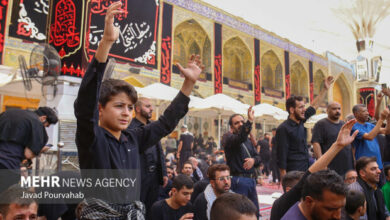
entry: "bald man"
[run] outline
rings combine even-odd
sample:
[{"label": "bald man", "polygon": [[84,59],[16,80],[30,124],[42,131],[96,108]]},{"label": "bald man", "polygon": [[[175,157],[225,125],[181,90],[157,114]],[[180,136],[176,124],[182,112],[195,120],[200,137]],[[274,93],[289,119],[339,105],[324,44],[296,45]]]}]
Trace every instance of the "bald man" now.
[{"label": "bald man", "polygon": [[[341,107],[339,103],[335,102],[331,102],[327,107],[327,113],[328,117],[321,120],[316,123],[314,127],[313,132],[312,141],[315,155],[317,159],[321,157],[337,139],[337,136],[341,128],[344,123],[340,118],[341,114]],[[328,168],[336,171],[339,175],[343,176],[349,170],[353,169],[353,157],[351,147],[350,145],[342,149],[332,161],[329,165]]]},{"label": "bald man", "polygon": [[[158,198],[160,186],[161,185],[165,187],[168,181],[168,180],[163,152],[160,141],[159,143],[143,152],[142,151],[140,156],[141,172],[141,201],[145,204],[147,217],[151,216],[150,215],[150,209],[154,202],[156,202]],[[153,110],[153,106],[150,100],[144,97],[140,97],[135,105],[135,118],[133,118],[128,128],[129,129],[135,129],[143,126],[149,123],[152,116]]]}]

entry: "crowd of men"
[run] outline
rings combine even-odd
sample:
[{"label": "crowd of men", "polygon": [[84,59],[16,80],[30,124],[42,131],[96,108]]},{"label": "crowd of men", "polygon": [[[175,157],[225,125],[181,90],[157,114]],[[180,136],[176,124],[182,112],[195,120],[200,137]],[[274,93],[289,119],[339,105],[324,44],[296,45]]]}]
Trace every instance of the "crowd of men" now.
[{"label": "crowd of men", "polygon": [[[228,122],[230,129],[221,139],[222,152],[217,151],[217,144],[212,137],[208,137],[206,142],[200,134],[195,138],[186,125],[181,125],[181,134],[178,142],[170,136],[163,145],[160,140],[171,133],[188,111],[189,96],[203,68],[200,56],[192,55],[185,67],[177,65],[184,78],[181,90],[165,111],[156,121],[152,121],[153,106],[151,100],[138,96],[134,87],[121,80],[112,79],[102,80],[110,48],[119,36],[119,28],[114,26],[114,17],[123,13],[120,1],[112,4],[107,10],[103,37],[82,81],[74,106],[77,122],[76,141],[81,172],[76,175],[87,176],[86,169],[102,170],[102,177],[109,175],[106,170],[137,170],[140,174],[139,194],[134,200],[129,197],[136,190],[132,188],[117,189],[108,187],[100,188],[98,194],[87,190],[86,198],[74,205],[66,204],[39,204],[38,200],[22,196],[31,189],[21,188],[18,184],[20,174],[14,170],[26,170],[25,159],[29,160],[47,150],[47,136],[45,128],[58,122],[56,111],[44,106],[33,112],[22,110],[8,110],[0,115],[0,219],[35,219],[39,216],[45,219],[138,219],[164,220],[209,219],[215,220],[260,219],[259,202],[256,187],[259,175],[272,176],[272,183],[281,182],[284,193],[273,205],[270,219],[362,219],[375,220],[390,219],[390,159],[387,155],[390,146],[390,114],[387,108],[379,110],[384,96],[390,96],[390,89],[384,89],[378,96],[375,117],[370,120],[366,105],[358,104],[351,109],[354,119],[347,121],[341,120],[341,103],[331,102],[327,107],[328,117],[317,122],[314,127],[311,141],[316,161],[311,160],[304,123],[314,114],[334,81],[333,77],[326,78],[320,93],[307,109],[304,99],[297,95],[285,100],[289,118],[272,131],[272,136],[267,133],[255,142],[253,133],[254,111],[249,107],[246,119],[240,114],[231,115]],[[125,172],[120,172],[119,177],[126,176]]]}]

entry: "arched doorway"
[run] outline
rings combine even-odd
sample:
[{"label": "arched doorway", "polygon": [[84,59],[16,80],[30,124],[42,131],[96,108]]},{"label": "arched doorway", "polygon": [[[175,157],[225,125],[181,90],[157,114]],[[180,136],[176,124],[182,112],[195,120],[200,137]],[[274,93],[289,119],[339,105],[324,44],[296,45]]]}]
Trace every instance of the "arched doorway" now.
[{"label": "arched doorway", "polygon": [[[207,34],[197,21],[191,19],[180,24],[175,28],[174,37],[173,57],[173,61],[183,64],[187,64],[189,57],[193,54],[198,54],[201,56],[203,65],[205,66],[205,69],[199,78],[206,79],[206,73],[212,73],[211,64],[212,59],[211,56],[211,42]],[[179,73],[178,69],[173,65],[173,72]]]},{"label": "arched doorway", "polygon": [[291,67],[291,95],[300,96],[304,97],[308,102],[309,98],[309,92],[308,87],[309,83],[308,79],[308,75],[302,64],[298,61],[296,61]]},{"label": "arched doorway", "polygon": [[252,83],[252,57],[249,50],[243,41],[239,37],[235,37],[225,42],[223,49],[223,76],[231,80],[247,83],[249,84]]},{"label": "arched doorway", "polygon": [[265,89],[266,88],[279,91],[283,91],[283,74],[282,65],[280,61],[276,55],[272,50],[269,50],[262,56],[261,61],[262,85]]},{"label": "arched doorway", "polygon": [[[318,96],[320,92],[324,87],[324,85],[325,75],[322,70],[317,70],[314,75],[314,83],[313,81],[314,86],[313,90],[314,98]],[[323,104],[325,106],[328,102],[328,94],[326,94]]]}]

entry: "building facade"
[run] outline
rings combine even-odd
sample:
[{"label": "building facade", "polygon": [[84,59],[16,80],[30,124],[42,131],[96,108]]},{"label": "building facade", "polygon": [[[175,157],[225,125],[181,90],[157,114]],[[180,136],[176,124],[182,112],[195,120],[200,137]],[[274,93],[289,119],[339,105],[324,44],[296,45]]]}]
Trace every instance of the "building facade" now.
[{"label": "building facade", "polygon": [[[217,93],[223,93],[250,105],[266,103],[285,109],[285,100],[292,95],[302,95],[309,104],[318,94],[326,76],[333,75],[337,81],[327,95],[327,101],[336,101],[342,104],[342,116],[345,117],[360,97],[355,87],[355,73],[352,65],[346,61],[329,52],[323,55],[317,54],[290,41],[210,5],[198,0],[121,0],[126,14],[115,19],[121,28],[121,36],[114,46],[110,55],[117,60],[114,77],[123,78],[140,87],[156,82],[179,88],[183,80],[174,63],[185,63],[191,54],[200,54],[205,68],[200,81],[194,90],[193,95],[204,98]],[[92,58],[102,34],[105,10],[114,1],[104,0],[77,1],[73,0],[3,0],[0,7],[1,13],[0,46],[1,64],[16,71],[19,67],[18,56],[23,55],[28,59],[35,44],[46,42],[56,48],[62,59],[61,75],[57,95],[53,100],[43,98],[39,84],[30,92],[25,93],[19,81],[14,80],[0,87],[1,111],[11,107],[36,108],[39,103],[59,107],[60,117],[63,122],[55,129],[70,134],[53,136],[55,140],[71,139],[74,119],[72,105],[77,91],[77,87],[88,63]],[[187,117],[185,121],[193,133],[206,133],[216,137],[216,119]],[[262,119],[258,119],[258,129],[269,130],[280,122],[272,120],[267,122],[265,127]],[[227,130],[227,119],[222,123]],[[25,100],[34,99],[34,105]],[[19,98],[25,101],[17,104]]]}]

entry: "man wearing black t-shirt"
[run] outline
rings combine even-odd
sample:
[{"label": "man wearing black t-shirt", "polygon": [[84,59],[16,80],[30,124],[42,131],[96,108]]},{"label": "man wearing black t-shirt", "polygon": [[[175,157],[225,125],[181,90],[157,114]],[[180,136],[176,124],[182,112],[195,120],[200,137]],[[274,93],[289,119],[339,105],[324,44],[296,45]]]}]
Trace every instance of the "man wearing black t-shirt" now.
[{"label": "man wearing black t-shirt", "polygon": [[288,111],[289,115],[288,119],[278,126],[276,133],[276,137],[277,155],[278,161],[277,161],[281,177],[282,177],[289,171],[297,170],[302,171],[306,171],[309,167],[309,157],[307,145],[307,133],[304,124],[309,118],[315,114],[318,107],[323,100],[334,79],[331,75],[324,80],[324,87],[316,98],[312,102],[310,107],[306,109],[304,98],[301,96],[292,96],[286,100],[286,110]]},{"label": "man wearing black t-shirt", "polygon": [[193,218],[193,210],[192,205],[190,201],[191,195],[193,191],[193,183],[191,178],[185,175],[181,174],[174,178],[171,192],[172,196],[168,199],[158,201],[154,203],[151,209],[151,220],[188,220]]},{"label": "man wearing black t-shirt", "polygon": [[[341,107],[339,103],[333,102],[328,105],[327,110],[328,117],[321,120],[316,123],[313,130],[313,134],[312,141],[315,155],[317,159],[322,156],[336,140],[339,131],[344,123],[344,122],[339,119],[341,115]],[[353,169],[353,157],[351,148],[350,144],[342,149],[329,165],[329,169],[335,170],[338,174],[342,176],[349,170]]]},{"label": "man wearing black t-shirt", "polygon": [[177,154],[177,158],[179,158],[178,170],[181,170],[184,164],[192,154],[192,151],[194,142],[194,138],[192,134],[193,133],[188,132],[187,127],[188,126],[184,124],[183,126],[182,124],[181,130],[182,134],[180,136]]}]

